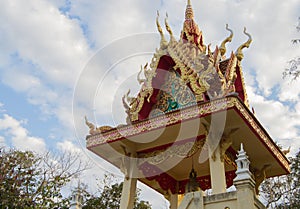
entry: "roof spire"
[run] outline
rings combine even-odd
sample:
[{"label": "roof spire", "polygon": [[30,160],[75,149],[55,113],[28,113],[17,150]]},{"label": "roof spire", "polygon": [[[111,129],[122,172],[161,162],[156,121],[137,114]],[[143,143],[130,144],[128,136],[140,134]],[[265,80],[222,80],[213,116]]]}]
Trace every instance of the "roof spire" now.
[{"label": "roof spire", "polygon": [[194,17],[193,8],[192,10],[191,0],[188,0],[186,8],[185,17],[186,20],[191,19],[195,18]]},{"label": "roof spire", "polygon": [[187,4],[185,14],[185,19],[182,32],[181,35],[181,39],[189,42],[196,45],[200,50],[201,52],[205,52],[206,51],[206,47],[203,42],[202,31],[200,31],[198,26],[194,20],[194,14],[191,3],[191,0],[187,0]]}]

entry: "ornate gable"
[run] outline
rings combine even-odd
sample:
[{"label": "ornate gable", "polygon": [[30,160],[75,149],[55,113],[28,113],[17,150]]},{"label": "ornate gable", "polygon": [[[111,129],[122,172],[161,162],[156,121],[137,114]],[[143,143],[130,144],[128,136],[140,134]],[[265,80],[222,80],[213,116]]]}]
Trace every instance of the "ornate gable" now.
[{"label": "ornate gable", "polygon": [[[122,100],[128,116],[127,123],[143,120],[168,112],[215,99],[225,97],[231,94],[237,94],[242,101],[248,106],[247,98],[242,71],[241,62],[243,58],[242,48],[249,47],[252,40],[250,36],[244,28],[244,33],[248,36],[248,40],[237,49],[236,53],[231,52],[230,58],[225,58],[226,48],[226,43],[231,42],[233,33],[226,24],[226,28],[231,34],[222,42],[220,46],[216,46],[214,51],[211,51],[210,45],[206,46],[203,40],[202,32],[194,20],[194,15],[190,0],[189,0],[186,9],[184,22],[180,40],[176,40],[168,23],[168,17],[165,18],[165,27],[171,37],[167,42],[159,21],[159,13],[156,19],[157,28],[161,37],[160,47],[156,51],[149,66],[147,64],[143,67],[138,75],[138,80],[141,85],[141,89],[136,98],[129,96],[130,91],[125,95]],[[140,79],[143,71],[144,78]]]}]

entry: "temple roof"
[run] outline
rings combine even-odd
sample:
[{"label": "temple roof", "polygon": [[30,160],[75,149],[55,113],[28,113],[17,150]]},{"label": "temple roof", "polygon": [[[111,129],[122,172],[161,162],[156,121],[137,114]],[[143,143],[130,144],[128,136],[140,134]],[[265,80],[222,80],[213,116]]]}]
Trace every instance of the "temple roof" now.
[{"label": "temple roof", "polygon": [[[128,116],[127,121],[129,123],[147,119],[154,116],[199,103],[221,98],[227,95],[233,94],[237,94],[246,105],[248,104],[241,64],[243,57],[242,49],[249,46],[252,40],[250,35],[244,29],[244,33],[248,36],[248,40],[239,47],[235,53],[232,52],[226,59],[226,43],[231,42],[233,35],[232,31],[226,24],[226,28],[230,33],[218,47],[217,45],[212,53],[210,45],[205,46],[202,33],[194,19],[194,13],[190,1],[188,1],[186,8],[182,32],[179,40],[175,39],[171,28],[168,22],[168,15],[165,19],[165,26],[166,30],[169,34],[169,41],[166,39],[159,21],[159,12],[156,19],[157,28],[161,37],[160,45],[153,56],[150,65],[147,64],[143,67],[138,75],[138,80],[141,85],[141,89],[136,98],[129,96],[129,91],[123,98],[123,103]],[[143,71],[144,78],[140,78]]]},{"label": "temple roof", "polygon": [[[122,99],[127,115],[127,124],[118,126],[114,128],[106,126],[98,127],[85,120],[91,131],[87,138],[87,148],[122,170],[127,175],[124,165],[127,161],[134,160],[138,169],[136,176],[140,180],[163,194],[167,191],[180,194],[184,193],[188,178],[192,161],[196,158],[195,171],[198,175],[196,179],[203,191],[211,187],[207,148],[208,134],[214,126],[220,134],[218,145],[222,151],[221,159],[225,162],[225,167],[227,186],[231,186],[235,175],[236,165],[234,161],[241,143],[243,143],[251,161],[251,171],[254,175],[256,182],[261,182],[259,178],[277,176],[289,173],[290,169],[288,160],[249,109],[241,64],[244,56],[242,51],[245,47],[249,47],[252,40],[250,35],[244,30],[248,40],[226,58],[226,44],[233,39],[233,31],[226,24],[226,29],[231,33],[213,50],[204,44],[202,32],[194,20],[194,15],[190,0],[188,0],[182,32],[179,40],[176,40],[168,23],[168,17],[165,18],[165,27],[169,34],[170,38],[166,39],[159,21],[159,14],[157,15],[156,22],[161,38],[160,46],[156,50],[150,63],[141,68],[137,78],[142,87],[136,97],[129,96],[130,90]],[[219,126],[219,122],[224,122],[223,127]],[[200,160],[204,156],[205,160]],[[225,115],[222,119],[218,118]]]},{"label": "temple roof", "polygon": [[[226,97],[200,103],[196,105],[169,112],[163,115],[129,125],[117,127],[109,130],[105,129],[91,129],[90,133],[87,137],[87,148],[122,170],[124,159],[131,160],[137,159],[138,173],[134,174],[136,178],[163,194],[169,190],[174,194],[178,193],[182,194],[186,185],[193,160],[195,169],[198,174],[197,180],[202,190],[211,189],[210,174],[210,169],[208,164],[207,141],[207,129],[213,126],[213,120],[223,114],[226,114],[220,146],[222,147],[229,143],[230,147],[227,149],[222,158],[225,163],[226,179],[228,188],[232,185],[236,169],[235,159],[241,143],[243,143],[251,162],[251,172],[259,177],[263,171],[266,178],[283,175],[290,172],[289,162],[285,156],[273,141],[266,131],[255,117],[236,94]],[[136,156],[129,156],[130,152],[136,152]],[[267,173],[263,170],[268,167]]]}]

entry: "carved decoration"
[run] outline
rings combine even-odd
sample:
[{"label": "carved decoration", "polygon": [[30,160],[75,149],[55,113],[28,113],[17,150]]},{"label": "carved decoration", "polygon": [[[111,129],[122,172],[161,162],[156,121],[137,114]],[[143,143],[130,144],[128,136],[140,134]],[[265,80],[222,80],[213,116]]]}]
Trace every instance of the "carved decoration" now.
[{"label": "carved decoration", "polygon": [[87,117],[85,115],[85,122],[88,127],[89,127],[89,131],[90,135],[94,135],[95,134],[107,132],[113,129],[113,128],[109,126],[105,126],[97,127],[95,125],[88,121]]},{"label": "carved decoration", "polygon": [[152,115],[153,116],[160,114],[162,112],[166,112],[180,108],[188,106],[195,105],[196,101],[194,95],[187,85],[185,85],[182,81],[176,74],[174,70],[166,74],[165,81],[160,90],[158,97],[158,102],[153,106],[152,110],[155,111]]},{"label": "carved decoration", "polygon": [[[209,47],[206,55],[206,47],[203,42],[202,32],[194,20],[194,14],[190,2],[188,2],[185,15],[185,20],[180,40],[176,41],[171,28],[168,22],[168,15],[166,15],[165,22],[165,27],[170,36],[169,43],[165,37],[159,21],[159,14],[157,11],[156,26],[161,37],[160,46],[154,54],[150,64],[150,69],[147,69],[147,63],[144,67],[144,70],[141,69],[138,75],[138,82],[142,85],[137,97],[130,97],[128,92],[123,98],[123,103],[128,116],[127,123],[139,120],[139,113],[146,101],[149,103],[154,91],[151,80],[155,79],[157,67],[162,56],[166,55],[171,57],[175,64],[172,70],[176,71],[179,79],[189,88],[194,95],[196,102],[201,102],[223,97],[227,95],[235,92],[235,81],[237,76],[236,72],[237,66],[241,69],[240,62],[243,57],[242,49],[249,46],[252,40],[250,35],[244,29],[244,33],[249,37],[249,40],[240,46],[237,50],[236,54],[232,53],[225,71],[220,71],[220,63],[224,57],[226,50],[226,43],[231,42],[233,36],[233,32],[226,24],[226,28],[231,34],[221,43],[220,48],[216,47],[215,51],[211,52]],[[168,101],[171,97],[167,94],[160,91],[158,95],[160,97],[158,101],[163,108],[158,108],[163,112],[168,111],[167,105]],[[143,70],[145,78],[140,78]],[[157,101],[155,97],[152,101]],[[166,101],[159,101],[164,99]]]},{"label": "carved decoration", "polygon": [[250,34],[246,32],[246,27],[244,27],[244,33],[247,37],[248,35],[248,40],[239,47],[236,52],[236,55],[239,61],[241,61],[244,57],[242,50],[245,48],[249,48],[250,45],[252,41],[252,38]]},{"label": "carved decoration", "polygon": [[231,136],[240,128],[233,128],[235,129],[231,129],[227,134],[223,134],[220,142],[220,158],[222,162],[224,162],[225,154],[227,150],[232,144],[233,140]]},{"label": "carved decoration", "polygon": [[282,150],[282,152],[285,156],[286,155],[290,152],[290,147],[291,149],[290,145],[289,148],[285,150]]},{"label": "carved decoration", "polygon": [[148,64],[146,64],[143,69],[144,73],[145,79],[141,79],[140,76],[142,70],[142,66],[137,78],[138,82],[142,85],[141,89],[137,97],[131,97],[129,96],[130,92],[130,90],[128,90],[127,94],[124,95],[122,99],[123,105],[128,116],[127,123],[129,122],[128,118],[130,121],[134,121],[138,120],[138,114],[139,112],[142,108],[144,104],[145,99],[149,102],[151,97],[153,93],[152,80],[156,75],[156,71],[151,69],[147,69]]},{"label": "carved decoration", "polygon": [[[186,185],[188,184],[189,180],[189,179],[178,181],[168,174],[163,172],[157,167],[146,162],[139,166],[139,170],[141,170],[146,177],[147,175],[146,179],[151,181],[155,180],[159,184],[160,188],[167,192],[169,191],[173,194],[183,194],[185,193]],[[196,180],[202,191],[203,190],[204,191],[211,188],[211,183],[210,176],[208,175],[206,176],[197,177]],[[225,173],[226,177],[226,181],[227,187],[229,187],[233,185],[233,180],[235,177],[235,171],[229,171]]]},{"label": "carved decoration", "polygon": [[156,150],[152,152],[144,154],[142,153],[139,154],[140,159],[141,159],[140,163],[142,164],[142,163],[146,162],[152,165],[156,165],[160,164],[169,159],[175,156],[178,157],[182,158],[186,158],[190,157],[196,153],[197,151],[202,149],[205,142],[205,140],[199,140],[195,141],[189,142],[183,144],[177,145],[173,145],[170,147],[160,150]]},{"label": "carved decoration", "polygon": [[250,113],[249,113],[236,97],[226,97],[206,103],[200,104],[184,109],[179,112],[172,112],[167,114],[163,116],[159,116],[133,125],[127,126],[122,127],[118,129],[114,129],[104,133],[100,134],[94,133],[87,137],[87,147],[92,147],[99,144],[108,143],[115,140],[125,137],[129,137],[133,135],[138,134],[145,131],[150,131],[161,127],[165,127],[171,125],[190,119],[207,115],[216,112],[224,110],[231,108],[236,108],[241,115],[241,116],[253,130],[256,135],[260,138],[264,145],[268,147],[287,171],[290,171],[289,163],[283,154],[278,149],[276,146],[266,134]]},{"label": "carved decoration", "polygon": [[228,26],[228,24],[226,24],[226,31],[227,29],[230,33],[230,34],[221,44],[219,48],[219,49],[221,53],[222,58],[225,54],[226,52],[226,43],[231,42],[233,37],[233,32]]}]

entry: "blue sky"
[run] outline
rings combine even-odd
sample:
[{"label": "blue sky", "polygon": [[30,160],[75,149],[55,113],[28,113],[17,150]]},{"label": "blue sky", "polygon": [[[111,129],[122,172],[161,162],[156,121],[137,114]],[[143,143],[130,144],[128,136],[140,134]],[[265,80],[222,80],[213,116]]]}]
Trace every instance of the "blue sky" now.
[{"label": "blue sky", "polygon": [[[128,57],[107,71],[109,67],[115,64],[117,54],[115,48],[121,54],[129,54],[118,44],[119,48],[110,47],[134,34],[157,33],[155,24],[156,10],[160,11],[162,24],[166,11],[169,15],[169,22],[175,35],[179,35],[182,27],[186,2],[177,0],[161,1],[136,0],[112,1],[103,0],[99,1],[77,0],[72,1],[54,0],[0,0],[0,145],[24,149],[30,149],[40,152],[48,150],[84,150],[84,138],[88,131],[82,119],[86,114],[91,121],[100,125],[109,124],[114,126],[120,123],[124,123],[125,117],[121,103],[121,96],[130,87],[133,93],[140,87],[134,78],[140,67],[151,60],[149,53]],[[300,47],[291,44],[290,40],[300,36],[296,29],[300,8],[300,2],[296,0],[281,1],[277,0],[216,0],[206,1],[192,0],[196,21],[203,32],[205,44],[218,45],[228,35],[225,26],[227,22],[235,35],[233,41],[228,47],[228,53],[235,50],[246,38],[242,33],[244,25],[253,37],[253,43],[249,49],[244,50],[245,57],[242,63],[250,102],[258,118],[273,138],[285,147],[292,146],[291,156],[300,148],[300,83],[282,79],[282,72],[290,59],[300,55]],[[146,45],[140,45],[141,51],[153,53],[159,42],[154,38]],[[76,81],[88,71],[87,80],[80,84]],[[130,47],[136,47],[140,44],[133,43]],[[106,56],[99,55],[106,50]]]}]

